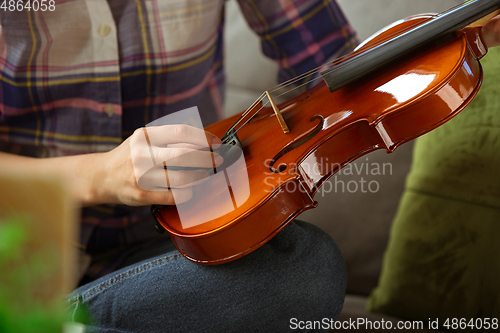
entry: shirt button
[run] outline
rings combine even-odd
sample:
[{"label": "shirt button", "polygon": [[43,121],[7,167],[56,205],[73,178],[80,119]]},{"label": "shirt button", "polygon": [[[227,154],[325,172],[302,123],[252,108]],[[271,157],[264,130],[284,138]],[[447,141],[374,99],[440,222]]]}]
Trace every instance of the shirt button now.
[{"label": "shirt button", "polygon": [[98,32],[100,36],[105,37],[110,34],[111,30],[111,27],[109,25],[105,24],[100,24],[98,28]]},{"label": "shirt button", "polygon": [[105,113],[110,117],[114,115],[115,111],[115,109],[113,105],[111,104],[106,104],[104,108]]}]

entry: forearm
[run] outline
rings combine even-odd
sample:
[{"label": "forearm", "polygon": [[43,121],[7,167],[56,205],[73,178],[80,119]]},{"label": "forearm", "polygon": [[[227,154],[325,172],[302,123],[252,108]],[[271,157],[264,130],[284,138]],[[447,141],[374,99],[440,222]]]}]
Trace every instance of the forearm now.
[{"label": "forearm", "polygon": [[74,199],[83,206],[91,205],[113,201],[105,189],[104,183],[106,180],[106,172],[102,167],[105,158],[104,154],[101,153],[51,158],[35,158],[20,156],[8,153],[0,152],[0,172],[9,170],[13,170],[20,174],[33,175],[42,175],[53,178],[61,179],[67,186]]}]

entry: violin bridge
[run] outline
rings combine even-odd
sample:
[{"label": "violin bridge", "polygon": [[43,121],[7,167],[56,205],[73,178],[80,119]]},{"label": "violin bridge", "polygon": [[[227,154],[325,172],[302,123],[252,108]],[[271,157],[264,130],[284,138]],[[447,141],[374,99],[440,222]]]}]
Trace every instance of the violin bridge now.
[{"label": "violin bridge", "polygon": [[280,111],[274,101],[271,97],[268,91],[266,91],[266,94],[276,115],[277,117],[277,119],[282,128],[283,132],[287,135],[290,131]]}]

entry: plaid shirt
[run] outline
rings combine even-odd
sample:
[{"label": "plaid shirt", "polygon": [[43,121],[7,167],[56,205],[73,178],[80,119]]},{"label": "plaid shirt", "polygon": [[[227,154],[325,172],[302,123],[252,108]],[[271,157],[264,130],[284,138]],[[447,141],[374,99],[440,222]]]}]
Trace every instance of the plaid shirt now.
[{"label": "plaid shirt", "polygon": [[[116,147],[137,128],[167,114],[197,105],[204,124],[208,125],[222,117],[224,93],[223,52],[223,0],[57,0],[54,11],[0,11],[0,66],[1,78],[0,101],[0,151],[41,158],[108,151]],[[333,0],[238,0],[250,27],[261,37],[263,53],[280,64],[279,81],[283,81],[321,65],[330,58],[340,56],[352,50],[355,42],[354,32]],[[82,209],[80,247],[88,253],[120,253],[95,262],[88,275],[96,277],[108,273],[117,267],[123,257],[132,252],[135,245],[155,236],[148,207],[134,208],[115,205],[103,205]]]}]

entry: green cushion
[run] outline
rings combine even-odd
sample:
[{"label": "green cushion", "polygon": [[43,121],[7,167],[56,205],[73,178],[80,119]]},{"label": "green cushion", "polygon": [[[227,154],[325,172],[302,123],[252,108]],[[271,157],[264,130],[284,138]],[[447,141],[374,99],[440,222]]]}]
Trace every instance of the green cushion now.
[{"label": "green cushion", "polygon": [[482,62],[485,75],[483,85],[473,102],[457,116],[446,124],[418,139],[415,148],[412,169],[408,176],[405,190],[392,226],[390,238],[378,287],[372,292],[368,304],[369,310],[411,319],[427,320],[438,318],[441,325],[448,318],[500,318],[500,48],[491,49]]}]

